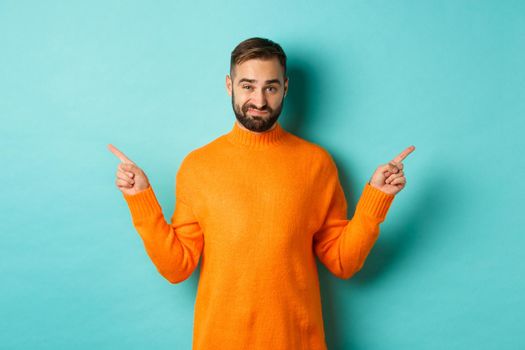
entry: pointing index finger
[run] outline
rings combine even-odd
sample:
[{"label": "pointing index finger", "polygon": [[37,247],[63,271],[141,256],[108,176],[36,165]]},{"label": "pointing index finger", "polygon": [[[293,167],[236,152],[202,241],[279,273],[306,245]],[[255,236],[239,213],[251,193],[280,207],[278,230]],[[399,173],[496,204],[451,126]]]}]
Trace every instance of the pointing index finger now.
[{"label": "pointing index finger", "polygon": [[397,163],[399,163],[403,161],[407,156],[415,150],[415,146],[412,145],[407,148],[397,156],[395,157],[393,161]]},{"label": "pointing index finger", "polygon": [[111,144],[109,144],[108,147],[108,149],[120,159],[123,163],[134,164],[134,162],[132,161],[119,150]]}]

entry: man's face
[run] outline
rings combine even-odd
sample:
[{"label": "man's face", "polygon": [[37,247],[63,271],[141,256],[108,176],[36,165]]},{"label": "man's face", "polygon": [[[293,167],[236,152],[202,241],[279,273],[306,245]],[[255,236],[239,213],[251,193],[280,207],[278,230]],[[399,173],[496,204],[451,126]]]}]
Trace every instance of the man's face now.
[{"label": "man's face", "polygon": [[252,59],[235,66],[232,72],[232,77],[226,76],[226,86],[229,94],[232,98],[232,106],[237,119],[246,129],[257,132],[262,132],[271,129],[281,113],[285,96],[288,88],[288,78],[284,78],[283,69],[276,57],[270,59]]}]

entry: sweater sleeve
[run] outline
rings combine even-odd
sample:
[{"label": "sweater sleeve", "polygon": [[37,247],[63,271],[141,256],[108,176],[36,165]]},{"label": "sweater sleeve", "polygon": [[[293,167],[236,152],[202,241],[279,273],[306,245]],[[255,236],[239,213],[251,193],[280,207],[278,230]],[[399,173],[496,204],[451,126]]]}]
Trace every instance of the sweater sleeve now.
[{"label": "sweater sleeve", "polygon": [[175,209],[171,219],[171,224],[167,223],[151,186],[135,195],[124,195],[131,213],[133,224],[143,241],[146,252],[161,275],[172,283],[182,282],[190,276],[197,266],[202,252],[204,242],[202,230],[189,204],[182,199],[181,188],[178,180],[179,174],[177,176]]},{"label": "sweater sleeve", "polygon": [[322,263],[336,276],[342,279],[348,279],[362,268],[365,260],[377,239],[379,234],[379,226],[384,220],[395,195],[385,193],[366,183],[361,196],[357,204],[354,215],[351,220],[347,220],[347,202],[339,180],[335,163],[331,160],[327,177],[327,192],[328,203],[324,222],[321,227],[314,235],[314,251]]}]

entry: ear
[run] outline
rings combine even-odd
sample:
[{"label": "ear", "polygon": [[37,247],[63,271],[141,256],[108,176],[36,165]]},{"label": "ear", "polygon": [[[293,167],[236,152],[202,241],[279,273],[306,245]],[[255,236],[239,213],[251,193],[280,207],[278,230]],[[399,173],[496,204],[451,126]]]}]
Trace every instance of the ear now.
[{"label": "ear", "polygon": [[286,96],[288,91],[288,81],[289,81],[288,77],[285,77],[284,84],[284,96]]},{"label": "ear", "polygon": [[232,96],[232,81],[230,76],[228,75],[226,75],[226,89],[228,93],[229,96]]}]

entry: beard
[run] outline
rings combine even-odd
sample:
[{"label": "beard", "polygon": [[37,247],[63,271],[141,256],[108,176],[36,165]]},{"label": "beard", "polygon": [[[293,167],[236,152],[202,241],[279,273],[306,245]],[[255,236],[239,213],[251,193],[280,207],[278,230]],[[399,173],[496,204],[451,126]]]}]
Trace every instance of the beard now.
[{"label": "beard", "polygon": [[[256,132],[263,132],[271,129],[281,114],[284,102],[284,95],[279,106],[275,110],[267,105],[260,109],[251,104],[245,104],[241,107],[235,103],[235,98],[233,90],[232,93],[232,105],[236,118],[243,126],[249,130]],[[266,116],[250,115],[247,114],[250,108],[261,111],[267,111],[268,113]]]}]

